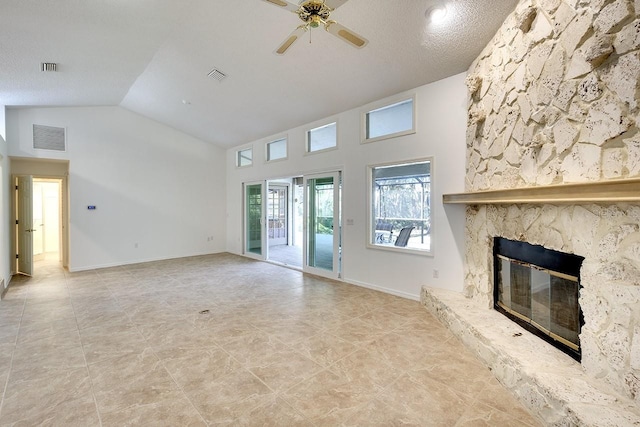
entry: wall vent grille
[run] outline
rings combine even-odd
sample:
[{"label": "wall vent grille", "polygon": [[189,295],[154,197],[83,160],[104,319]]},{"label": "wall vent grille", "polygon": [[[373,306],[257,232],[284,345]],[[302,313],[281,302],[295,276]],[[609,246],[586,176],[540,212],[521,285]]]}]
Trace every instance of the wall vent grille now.
[{"label": "wall vent grille", "polygon": [[41,63],[41,71],[44,72],[56,72],[57,70],[57,63],[48,63],[45,62]]},{"label": "wall vent grille", "polygon": [[36,149],[62,151],[66,151],[66,135],[65,128],[54,127],[34,124],[33,127],[33,148]]},{"label": "wall vent grille", "polygon": [[215,68],[213,70],[208,73],[208,76],[220,82],[221,81],[227,77],[226,74]]}]

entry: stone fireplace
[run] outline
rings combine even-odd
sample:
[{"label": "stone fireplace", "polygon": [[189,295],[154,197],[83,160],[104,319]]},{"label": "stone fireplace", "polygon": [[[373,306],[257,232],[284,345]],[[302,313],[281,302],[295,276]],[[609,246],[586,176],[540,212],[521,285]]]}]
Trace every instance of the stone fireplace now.
[{"label": "stone fireplace", "polygon": [[[494,304],[494,237],[501,237],[583,257],[580,279],[579,301],[584,319],[580,332],[581,363],[550,355],[552,362],[583,376],[586,384],[612,389],[614,398],[605,393],[586,400],[579,390],[545,391],[538,387],[547,380],[537,374],[529,377],[503,366],[501,382],[518,389],[516,393],[551,424],[578,411],[605,414],[610,406],[629,398],[631,415],[624,422],[640,425],[637,409],[640,404],[640,179],[640,46],[640,0],[522,0],[469,70],[466,195],[479,194],[483,197],[468,197],[464,295],[469,303],[450,297],[467,311],[478,305],[490,311]],[[629,197],[609,198],[598,185],[625,179]],[[461,323],[465,313],[444,320],[459,330],[464,341],[479,330]],[[423,293],[424,304],[442,315],[445,305],[427,291]],[[555,187],[567,190],[553,190],[554,198],[530,197],[526,192]],[[571,185],[597,186],[584,197],[577,197]],[[528,356],[515,348],[508,364]],[[501,357],[483,353],[484,344],[476,349],[485,360]],[[560,411],[554,400],[575,402]],[[501,349],[508,351],[516,342],[507,337]],[[516,197],[508,191],[518,190],[523,197]],[[575,418],[584,424],[588,416]],[[500,341],[502,336],[492,334],[493,339]],[[496,193],[488,197],[483,191]]]}]

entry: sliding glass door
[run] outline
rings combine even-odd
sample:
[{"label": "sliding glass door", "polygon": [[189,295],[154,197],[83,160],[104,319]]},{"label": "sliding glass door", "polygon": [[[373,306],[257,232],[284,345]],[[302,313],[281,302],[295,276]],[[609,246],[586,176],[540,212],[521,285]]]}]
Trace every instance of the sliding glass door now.
[{"label": "sliding glass door", "polygon": [[[341,219],[340,211],[341,181],[340,172],[330,172],[305,176],[301,180],[304,195],[301,199],[303,207],[303,255],[302,268],[305,272],[331,278],[339,278],[341,267]],[[287,203],[282,204],[288,199],[287,186],[267,185],[265,181],[246,182],[243,189],[244,215],[244,231],[243,254],[261,260],[268,260],[271,241],[276,240],[283,245],[287,244],[290,217],[287,213]],[[299,267],[301,262],[283,262],[289,265]],[[274,251],[279,248],[273,246]]]},{"label": "sliding glass door", "polygon": [[340,217],[340,172],[304,176],[305,206],[305,248],[304,271],[314,274],[332,278],[338,278],[340,273],[341,252],[340,243],[341,226]]}]

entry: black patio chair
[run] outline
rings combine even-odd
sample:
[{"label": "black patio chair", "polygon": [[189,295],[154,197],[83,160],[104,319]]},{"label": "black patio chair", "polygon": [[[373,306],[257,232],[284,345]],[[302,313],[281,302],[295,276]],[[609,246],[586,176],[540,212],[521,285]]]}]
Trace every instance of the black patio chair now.
[{"label": "black patio chair", "polygon": [[401,229],[395,242],[394,245],[398,247],[406,247],[412,231],[415,227],[411,226],[409,227],[405,227]]}]

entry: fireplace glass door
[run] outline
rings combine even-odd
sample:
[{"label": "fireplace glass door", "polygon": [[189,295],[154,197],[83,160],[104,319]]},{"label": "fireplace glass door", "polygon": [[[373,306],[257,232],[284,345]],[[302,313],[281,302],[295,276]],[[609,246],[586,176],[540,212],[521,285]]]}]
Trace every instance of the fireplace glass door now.
[{"label": "fireplace glass door", "polygon": [[504,309],[524,320],[529,321],[537,328],[574,349],[578,350],[579,344],[578,337],[580,330],[580,321],[578,301],[579,285],[577,278],[546,270],[531,264],[528,265],[500,256],[500,275],[498,304]]},{"label": "fireplace glass door", "polygon": [[575,358],[580,358],[580,347],[579,338],[582,322],[582,316],[579,304],[579,269],[583,259],[572,254],[566,254],[521,242],[517,242],[500,239],[495,242],[495,308],[531,331],[552,343]]}]

